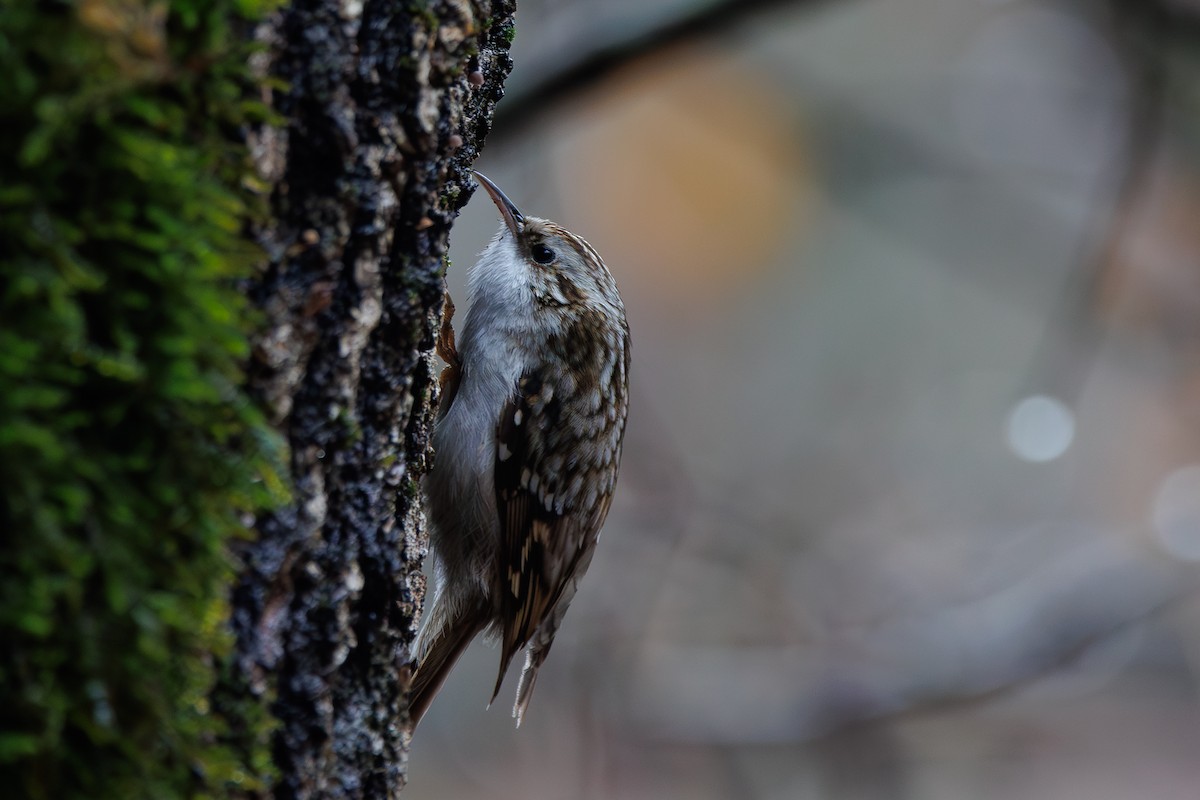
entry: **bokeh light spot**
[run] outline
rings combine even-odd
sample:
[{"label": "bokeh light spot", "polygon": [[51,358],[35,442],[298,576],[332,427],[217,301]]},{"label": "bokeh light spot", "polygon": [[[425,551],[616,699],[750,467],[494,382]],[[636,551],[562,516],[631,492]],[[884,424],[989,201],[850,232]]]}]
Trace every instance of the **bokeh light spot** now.
[{"label": "bokeh light spot", "polygon": [[1075,417],[1067,406],[1055,398],[1042,395],[1034,395],[1022,399],[1013,409],[1008,417],[1006,435],[1008,445],[1019,458],[1031,462],[1049,462],[1059,457],[1071,446],[1075,433]]},{"label": "bokeh light spot", "polygon": [[1200,560],[1200,464],[1193,464],[1174,471],[1165,478],[1157,491],[1152,508],[1152,522],[1155,532],[1163,546],[1172,556],[1191,561]]}]

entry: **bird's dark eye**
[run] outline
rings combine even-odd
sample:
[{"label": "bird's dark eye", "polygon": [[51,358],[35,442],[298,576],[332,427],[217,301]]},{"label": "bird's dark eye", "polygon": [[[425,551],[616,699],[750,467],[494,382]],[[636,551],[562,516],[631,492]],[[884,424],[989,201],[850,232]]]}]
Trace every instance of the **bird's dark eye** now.
[{"label": "bird's dark eye", "polygon": [[539,243],[532,246],[530,251],[531,255],[535,262],[545,265],[551,263],[556,257],[555,251],[544,244]]}]

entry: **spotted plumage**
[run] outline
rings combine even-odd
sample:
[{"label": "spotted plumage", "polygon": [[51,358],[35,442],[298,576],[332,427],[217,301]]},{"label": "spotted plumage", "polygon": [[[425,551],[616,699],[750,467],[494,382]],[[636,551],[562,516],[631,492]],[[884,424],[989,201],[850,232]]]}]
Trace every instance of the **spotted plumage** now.
[{"label": "spotted plumage", "polygon": [[505,222],[470,274],[470,300],[458,348],[448,324],[444,325],[439,350],[450,365],[443,377],[443,403],[434,437],[437,459],[425,486],[435,565],[435,596],[418,644],[420,659],[413,681],[411,717],[418,721],[460,654],[480,631],[490,631],[500,640],[501,658],[493,699],[512,659],[523,648],[526,655],[513,712],[519,723],[527,707],[535,679],[591,558],[615,488],[627,411],[629,336],[623,307],[614,280],[593,247],[553,222],[522,215],[494,184],[479,175]]}]

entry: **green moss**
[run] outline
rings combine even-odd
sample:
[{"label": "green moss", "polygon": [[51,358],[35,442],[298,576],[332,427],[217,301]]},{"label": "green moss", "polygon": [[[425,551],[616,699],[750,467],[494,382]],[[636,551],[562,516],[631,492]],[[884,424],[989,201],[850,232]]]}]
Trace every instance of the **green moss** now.
[{"label": "green moss", "polygon": [[458,199],[461,195],[461,189],[459,185],[453,183],[439,198],[439,207],[443,210],[449,210],[458,206]]},{"label": "green moss", "polygon": [[341,444],[348,446],[357,443],[362,440],[363,434],[361,426],[352,408],[341,406],[336,410],[336,419],[341,428]]},{"label": "green moss", "polygon": [[413,504],[417,502],[419,497],[419,483],[414,479],[409,479],[402,482],[398,490],[398,494],[405,500],[406,504]]},{"label": "green moss", "polygon": [[267,768],[264,718],[256,703],[212,703],[212,691],[230,650],[225,599],[233,571],[226,544],[245,533],[238,514],[279,499],[279,446],[254,405],[242,393],[239,365],[248,354],[245,305],[235,286],[259,257],[241,235],[246,220],[258,211],[241,180],[250,170],[236,135],[240,125],[268,113],[255,101],[236,19],[263,13],[261,0],[96,0],[79,4],[0,1],[0,339],[0,531],[0,621],[7,639],[0,651],[0,779],[11,796],[30,798],[165,798],[218,795],[260,783]]},{"label": "green moss", "polygon": [[408,9],[414,18],[423,22],[426,29],[431,33],[437,30],[440,25],[440,20],[437,14],[431,7],[429,0],[409,0]]}]

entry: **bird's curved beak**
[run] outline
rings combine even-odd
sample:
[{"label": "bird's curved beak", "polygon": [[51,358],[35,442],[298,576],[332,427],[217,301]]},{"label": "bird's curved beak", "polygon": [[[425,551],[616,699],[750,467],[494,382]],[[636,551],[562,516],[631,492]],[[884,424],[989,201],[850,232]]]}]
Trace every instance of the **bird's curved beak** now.
[{"label": "bird's curved beak", "polygon": [[499,210],[506,225],[512,233],[514,237],[518,237],[524,224],[524,217],[512,202],[494,182],[478,171],[472,170],[477,179],[488,193]]}]

